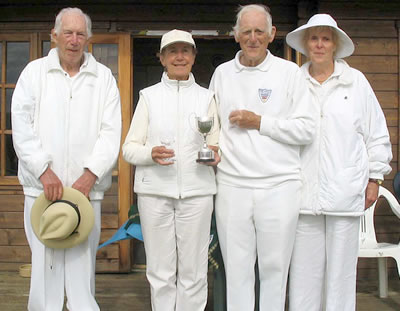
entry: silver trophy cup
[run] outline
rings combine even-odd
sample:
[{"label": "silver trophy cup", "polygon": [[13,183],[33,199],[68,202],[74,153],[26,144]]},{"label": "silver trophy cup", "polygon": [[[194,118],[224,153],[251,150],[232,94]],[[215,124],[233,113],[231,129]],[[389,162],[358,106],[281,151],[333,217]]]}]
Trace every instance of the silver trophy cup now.
[{"label": "silver trophy cup", "polygon": [[214,121],[213,117],[196,117],[196,122],[198,131],[202,134],[203,138],[203,145],[201,149],[198,153],[198,158],[195,162],[213,162],[214,160],[214,151],[208,148],[206,141],[206,137],[210,132],[213,126],[214,122]]}]

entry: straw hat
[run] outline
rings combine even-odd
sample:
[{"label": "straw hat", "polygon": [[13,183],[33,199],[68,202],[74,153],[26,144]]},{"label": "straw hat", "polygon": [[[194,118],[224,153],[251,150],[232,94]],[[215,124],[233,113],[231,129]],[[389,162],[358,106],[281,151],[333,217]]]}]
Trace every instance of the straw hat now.
[{"label": "straw hat", "polygon": [[164,34],[161,39],[160,52],[167,46],[177,42],[182,42],[187,43],[193,46],[194,47],[196,47],[195,43],[191,34],[188,32],[180,30],[174,29]]},{"label": "straw hat", "polygon": [[61,199],[53,202],[46,199],[43,192],[35,201],[31,211],[31,224],[34,232],[38,239],[46,246],[50,248],[64,249],[73,247],[85,241],[90,233],[94,225],[94,215],[93,208],[88,199],[78,190],[66,187],[63,190],[63,195]]},{"label": "straw hat", "polygon": [[306,24],[299,27],[288,34],[287,33],[286,40],[287,44],[296,50],[305,55],[307,55],[307,52],[305,48],[303,39],[305,32],[308,28],[319,26],[327,26],[332,28],[336,32],[338,39],[337,49],[334,58],[343,58],[351,55],[354,51],[354,45],[352,41],[348,35],[344,31],[338,27],[336,22],[330,15],[326,14],[317,14],[312,16]]}]

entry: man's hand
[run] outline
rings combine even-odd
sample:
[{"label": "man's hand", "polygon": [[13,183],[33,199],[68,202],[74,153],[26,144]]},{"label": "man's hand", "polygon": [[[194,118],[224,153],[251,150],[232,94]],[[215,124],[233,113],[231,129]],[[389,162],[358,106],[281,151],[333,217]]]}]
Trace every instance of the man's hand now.
[{"label": "man's hand", "polygon": [[61,199],[63,192],[63,186],[61,181],[49,166],[48,166],[44,173],[40,176],[39,180],[40,180],[43,186],[45,196],[47,200],[53,201]]},{"label": "man's hand", "polygon": [[169,165],[174,164],[174,161],[170,159],[175,156],[174,151],[173,149],[168,149],[164,146],[156,146],[152,148],[152,152],[151,154],[153,161],[161,165]]},{"label": "man's hand", "polygon": [[72,186],[72,188],[73,188],[79,191],[84,194],[87,198],[89,198],[89,194],[91,190],[97,179],[97,176],[90,171],[89,169],[85,168],[83,174],[76,180]]},{"label": "man's hand", "polygon": [[260,130],[261,116],[247,110],[235,110],[230,113],[229,118],[230,123],[236,125],[241,128],[250,129],[255,129]]},{"label": "man's hand", "polygon": [[373,182],[368,182],[368,184],[365,193],[365,209],[367,209],[377,200],[379,191],[379,186],[377,183]]}]

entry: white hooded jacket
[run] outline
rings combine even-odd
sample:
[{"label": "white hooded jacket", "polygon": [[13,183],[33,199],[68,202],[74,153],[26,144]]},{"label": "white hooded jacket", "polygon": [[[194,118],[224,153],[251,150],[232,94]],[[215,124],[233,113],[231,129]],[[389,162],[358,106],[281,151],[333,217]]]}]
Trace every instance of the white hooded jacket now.
[{"label": "white hooded jacket", "polygon": [[[135,193],[157,195],[179,199],[200,195],[211,195],[216,193],[216,187],[214,171],[212,167],[196,163],[198,152],[201,148],[203,139],[197,130],[194,117],[208,116],[210,107],[215,106],[213,92],[206,89],[195,83],[192,73],[186,81],[170,80],[165,72],[160,82],[141,91],[139,101],[132,120],[131,126],[122,149],[124,158],[127,162],[136,165],[134,188]],[[152,148],[163,144],[162,137],[165,133],[170,133],[171,146],[166,147],[175,150],[175,163],[167,166],[160,165],[153,161],[151,154]],[[217,115],[215,111],[214,120],[214,132],[219,128]]]},{"label": "white hooded jacket", "polygon": [[365,191],[369,178],[381,179],[392,170],[389,164],[392,158],[391,143],[383,112],[371,87],[364,75],[357,70],[352,68],[344,60],[336,60],[334,72],[323,87],[309,75],[309,63],[304,64],[301,68],[306,78],[315,104],[320,113],[315,140],[312,144],[304,146],[302,152],[302,168],[304,180],[304,192],[301,213],[318,215],[357,216],[363,214],[365,201]]},{"label": "white hooded jacket", "polygon": [[111,174],[119,153],[121,129],[121,112],[119,92],[114,78],[110,70],[105,66],[97,62],[91,54],[85,53],[83,63],[78,74],[71,78],[61,67],[57,49],[51,49],[48,56],[33,61],[28,64],[19,77],[12,99],[12,126],[14,147],[19,160],[18,173],[19,180],[23,187],[25,195],[37,196],[44,190],[39,178],[49,165],[65,186],[71,186],[83,173],[86,167],[98,177],[90,193],[90,199],[102,199],[104,192],[111,186]]}]

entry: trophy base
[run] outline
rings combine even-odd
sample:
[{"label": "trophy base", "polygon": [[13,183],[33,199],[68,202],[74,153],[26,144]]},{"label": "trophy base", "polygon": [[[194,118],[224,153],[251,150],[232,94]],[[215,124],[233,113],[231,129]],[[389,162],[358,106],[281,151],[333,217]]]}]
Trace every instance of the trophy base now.
[{"label": "trophy base", "polygon": [[198,163],[203,163],[212,162],[215,160],[213,159],[196,159],[197,164]]},{"label": "trophy base", "polygon": [[208,149],[204,149],[198,152],[198,157],[196,160],[197,163],[203,163],[212,162],[215,160],[214,157],[214,153],[212,150]]}]

